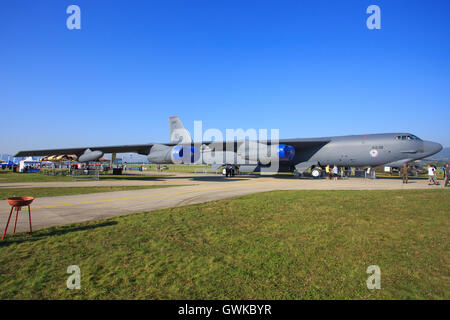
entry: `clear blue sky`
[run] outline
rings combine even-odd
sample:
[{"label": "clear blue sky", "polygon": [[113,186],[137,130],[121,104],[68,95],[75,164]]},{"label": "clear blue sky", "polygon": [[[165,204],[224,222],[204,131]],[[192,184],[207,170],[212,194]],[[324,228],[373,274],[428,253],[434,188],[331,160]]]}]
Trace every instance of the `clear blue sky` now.
[{"label": "clear blue sky", "polygon": [[[204,128],[279,128],[281,138],[306,137],[404,131],[450,146],[450,1],[381,1],[377,0],[331,1],[193,0],[189,1],[101,1],[90,0],[24,1],[2,0],[0,6],[0,153],[13,153],[23,149],[168,142],[168,116],[179,115],[188,129],[192,130],[194,120],[203,120]],[[67,30],[66,25],[66,9],[71,3],[81,7],[81,30]],[[381,7],[381,30],[368,30],[366,9],[371,3]]]}]

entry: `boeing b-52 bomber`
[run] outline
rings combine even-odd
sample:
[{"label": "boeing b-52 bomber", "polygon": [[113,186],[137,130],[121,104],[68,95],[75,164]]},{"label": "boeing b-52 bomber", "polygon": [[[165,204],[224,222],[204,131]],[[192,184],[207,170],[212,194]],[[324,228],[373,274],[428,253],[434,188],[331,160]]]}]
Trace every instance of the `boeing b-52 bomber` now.
[{"label": "boeing b-52 bomber", "polygon": [[253,141],[248,140],[193,142],[188,131],[184,127],[178,117],[170,117],[169,122],[171,141],[167,143],[152,143],[137,145],[112,146],[20,151],[14,156],[44,156],[60,154],[74,154],[78,156],[78,162],[96,161],[106,153],[127,153],[132,152],[147,156],[150,162],[160,164],[184,164],[191,163],[208,164],[215,168],[228,164],[232,164],[239,167],[240,172],[258,172],[262,171],[291,172],[301,174],[311,168],[311,172],[314,177],[320,176],[322,168],[328,164],[351,167],[373,167],[381,165],[398,167],[405,163],[424,158],[439,152],[443,148],[439,143],[424,141],[411,133],[391,133],[312,138],[281,139],[273,144],[271,140],[263,141]]}]

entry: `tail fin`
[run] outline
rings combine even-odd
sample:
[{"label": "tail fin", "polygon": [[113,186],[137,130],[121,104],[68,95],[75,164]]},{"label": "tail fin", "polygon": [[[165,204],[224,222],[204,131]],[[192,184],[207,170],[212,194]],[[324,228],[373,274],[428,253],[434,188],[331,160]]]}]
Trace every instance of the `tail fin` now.
[{"label": "tail fin", "polygon": [[169,117],[170,142],[173,143],[191,143],[192,141],[189,131],[186,130],[178,116]]}]

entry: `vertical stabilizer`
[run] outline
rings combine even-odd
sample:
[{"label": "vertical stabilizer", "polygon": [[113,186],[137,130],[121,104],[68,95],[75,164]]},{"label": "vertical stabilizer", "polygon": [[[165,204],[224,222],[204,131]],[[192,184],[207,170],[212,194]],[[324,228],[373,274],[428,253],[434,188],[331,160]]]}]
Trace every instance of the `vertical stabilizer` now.
[{"label": "vertical stabilizer", "polygon": [[192,141],[190,134],[184,127],[181,121],[178,116],[169,117],[170,142],[173,143],[191,143]]}]

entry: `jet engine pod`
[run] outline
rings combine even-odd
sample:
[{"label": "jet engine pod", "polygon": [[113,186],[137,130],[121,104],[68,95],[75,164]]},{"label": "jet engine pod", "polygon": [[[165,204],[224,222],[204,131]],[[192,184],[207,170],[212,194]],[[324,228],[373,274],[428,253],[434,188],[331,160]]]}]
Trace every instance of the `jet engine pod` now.
[{"label": "jet engine pod", "polygon": [[102,157],[104,153],[103,152],[98,150],[96,151],[92,151],[89,149],[88,149],[78,158],[78,162],[84,162],[95,161]]},{"label": "jet engine pod", "polygon": [[256,145],[251,145],[247,147],[243,144],[238,151],[238,154],[249,160],[257,161],[261,164],[266,165],[274,161],[292,161],[295,156],[295,149],[293,146],[281,144],[277,145],[268,145],[260,143]]},{"label": "jet engine pod", "polygon": [[172,148],[171,155],[172,162],[176,164],[189,163],[193,163],[199,160],[200,156],[200,153],[198,149],[197,149],[193,146],[187,146],[177,145]]},{"label": "jet engine pod", "polygon": [[294,159],[295,155],[295,149],[293,146],[281,144],[277,147],[278,155],[279,160],[287,161],[291,161]]},{"label": "jet engine pod", "polygon": [[[268,164],[273,161],[291,161],[294,159],[295,155],[295,149],[294,147],[289,145],[279,144],[280,145],[275,145],[275,148],[273,149],[273,146],[267,146],[266,152],[259,150],[260,152],[259,157],[258,159],[261,164]],[[272,153],[272,150],[277,150],[275,154]],[[270,155],[269,157],[267,154],[267,150]]]}]

